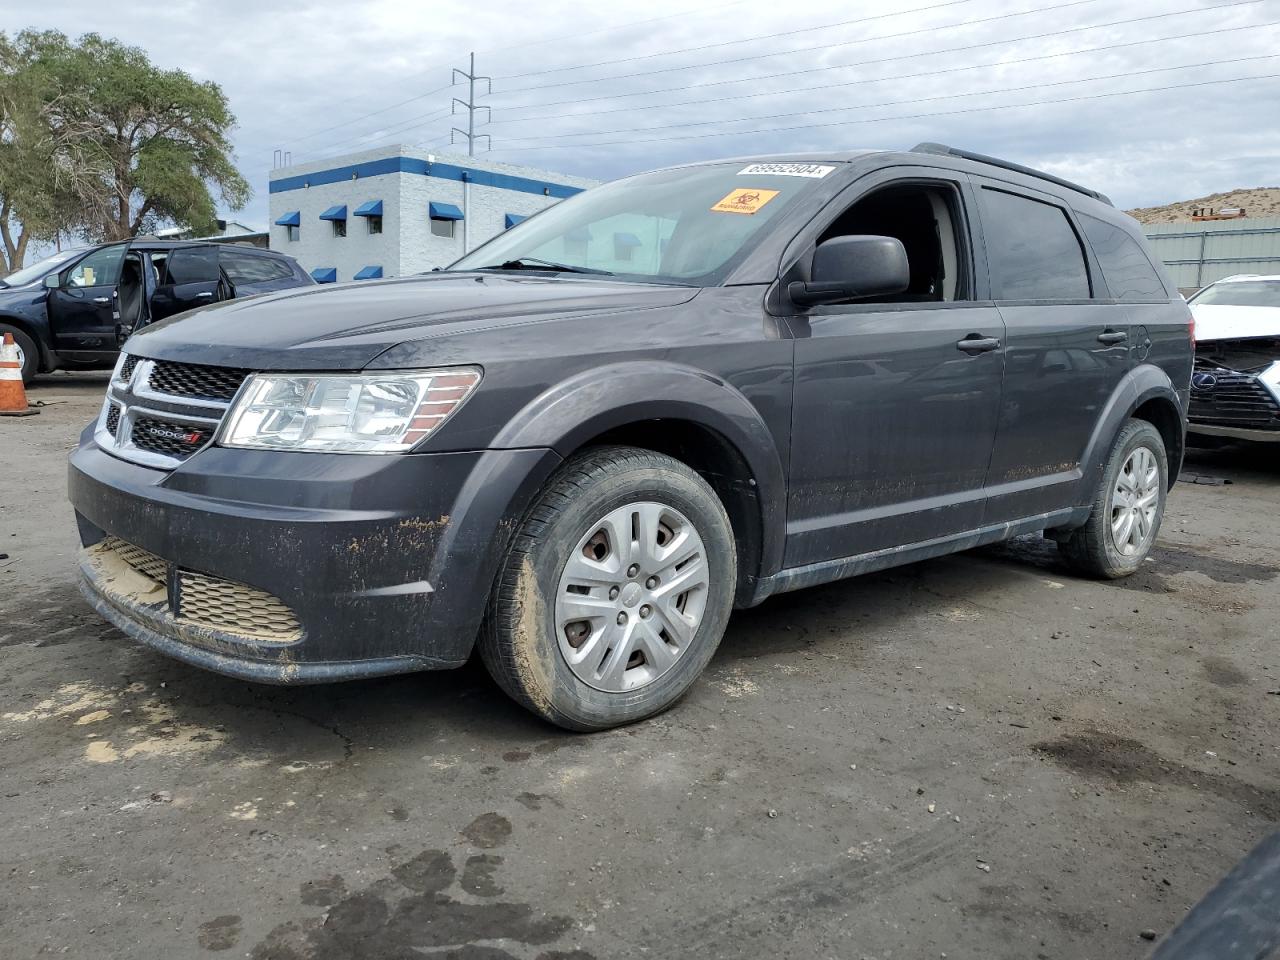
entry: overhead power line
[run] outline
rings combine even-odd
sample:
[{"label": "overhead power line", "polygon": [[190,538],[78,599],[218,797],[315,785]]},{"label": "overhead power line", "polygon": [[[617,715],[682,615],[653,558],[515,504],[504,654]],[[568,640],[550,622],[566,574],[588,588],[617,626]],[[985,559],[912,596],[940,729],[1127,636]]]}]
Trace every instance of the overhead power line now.
[{"label": "overhead power line", "polygon": [[714,121],[704,120],[654,126],[585,131],[518,138],[511,142],[517,143],[630,133],[641,133],[733,123],[751,123],[795,117],[899,106],[911,103],[923,103],[965,97],[977,97],[1086,83],[1168,72],[1277,58],[1280,54],[1265,54],[1144,69],[1105,75],[1044,82],[1013,87],[1002,86],[983,90],[964,91],[927,97],[910,97],[904,99],[846,106],[832,107]]},{"label": "overhead power line", "polygon": [[[995,67],[1000,68],[1053,59],[1141,46],[1182,39],[1195,39],[1244,30],[1251,30],[1280,25],[1280,20],[1257,24],[1247,24],[1162,37],[1157,37],[1018,58],[941,68],[932,68],[911,73],[880,77],[865,77],[853,80],[777,90],[768,90],[717,97],[643,105],[630,105],[602,110],[553,114],[535,114],[493,120],[493,126],[545,121],[554,119],[591,118],[616,113],[633,113],[646,110],[696,106],[764,97],[787,96],[815,91],[827,92],[834,89],[951,74]],[[913,54],[911,59],[931,54],[927,51],[919,55]]]},{"label": "overhead power line", "polygon": [[[770,79],[915,58],[923,56],[985,48],[1023,40],[1044,38],[1203,12],[1257,4],[1264,0],[1232,0],[1226,3],[1121,19],[1010,38],[987,41],[928,52],[919,51],[877,59],[856,61],[848,64],[811,67],[743,78],[688,83],[646,91],[514,104],[493,103],[494,108],[542,107],[681,91],[696,88]],[[935,33],[939,30],[973,25],[996,19],[1004,20],[1017,16],[1057,11],[1095,0],[1070,0],[1070,2],[1053,4],[1014,14],[984,18],[953,24],[948,28],[932,27],[926,30],[872,37],[751,57],[730,59],[688,66],[546,85],[502,92],[497,95],[587,83],[602,83],[613,80],[634,78],[679,70],[717,66],[782,55],[823,50],[886,39],[894,39],[921,32]]]},{"label": "overhead power line", "polygon": [[[955,23],[941,24],[874,36],[814,45],[745,56],[736,56],[722,60],[711,60],[706,63],[686,64],[681,67],[662,67],[631,73],[617,73],[612,76],[534,84],[526,87],[514,87],[506,93],[517,93],[538,90],[551,90],[555,87],[574,87],[586,83],[599,83],[639,77],[650,77],[660,73],[673,73],[688,70],[765,60],[780,56],[792,56],[820,50],[834,50],[838,47],[852,46],[885,40],[894,40],[963,27],[973,27],[979,24],[1007,20],[1097,3],[1099,0],[1068,0],[1068,3],[1051,4],[1013,13],[1005,13],[965,20]],[[1124,21],[1131,23],[1191,13],[1198,13],[1260,3],[1264,0],[1231,0],[1230,3],[1202,6],[1166,13],[1156,13]],[[1093,29],[1097,27],[1081,27],[1077,29]]]},{"label": "overhead power line", "polygon": [[[749,43],[758,43],[762,38],[755,36],[746,38],[712,43],[634,56],[504,75],[499,75],[496,79],[515,79],[552,73],[573,71],[640,61]],[[938,3],[881,14],[822,24],[769,34],[770,40],[812,32],[865,23],[972,3],[976,0],[947,0]]]},{"label": "overhead power line", "polygon": [[765,134],[824,128],[931,118],[1040,106],[1048,106],[1149,93],[1279,78],[1280,74],[1264,74],[1144,88],[1133,90],[1108,92],[1055,99],[1030,101],[1014,104],[998,104],[952,110],[797,125],[756,130],[711,133],[642,139],[603,141],[590,143],[552,144],[502,148],[506,150],[528,151],[546,149],[580,149],[592,147],[681,141],[756,134]]}]

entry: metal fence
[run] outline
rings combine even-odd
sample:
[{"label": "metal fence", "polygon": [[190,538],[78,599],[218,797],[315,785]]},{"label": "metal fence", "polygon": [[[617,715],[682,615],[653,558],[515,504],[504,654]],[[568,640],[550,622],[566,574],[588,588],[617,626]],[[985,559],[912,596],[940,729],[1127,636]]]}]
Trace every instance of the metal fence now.
[{"label": "metal fence", "polygon": [[1180,290],[1191,292],[1226,276],[1249,273],[1280,274],[1280,218],[1242,218],[1237,220],[1148,224],[1143,227],[1154,253],[1165,264]]}]

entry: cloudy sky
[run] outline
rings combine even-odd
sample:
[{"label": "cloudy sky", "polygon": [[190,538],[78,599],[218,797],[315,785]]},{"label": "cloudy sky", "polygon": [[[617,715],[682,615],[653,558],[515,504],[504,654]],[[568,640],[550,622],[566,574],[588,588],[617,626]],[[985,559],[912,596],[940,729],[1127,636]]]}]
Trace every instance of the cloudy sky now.
[{"label": "cloudy sky", "polygon": [[142,46],[156,63],[221,83],[239,120],[234,136],[239,166],[254,186],[255,198],[235,217],[258,227],[266,223],[266,183],[277,149],[299,163],[384,144],[405,143],[449,152],[450,101],[466,88],[450,87],[451,71],[475,51],[477,72],[493,76],[489,125],[494,159],[605,179],[669,163],[752,153],[905,146],[932,139],[1036,165],[1107,192],[1123,207],[1164,203],[1231,188],[1280,184],[1280,0],[811,0],[800,7],[763,0],[658,0],[642,5],[473,1],[467,4],[308,0],[302,4],[252,0],[159,0],[148,4],[6,0],[5,29],[56,28],[73,35],[94,31]]}]

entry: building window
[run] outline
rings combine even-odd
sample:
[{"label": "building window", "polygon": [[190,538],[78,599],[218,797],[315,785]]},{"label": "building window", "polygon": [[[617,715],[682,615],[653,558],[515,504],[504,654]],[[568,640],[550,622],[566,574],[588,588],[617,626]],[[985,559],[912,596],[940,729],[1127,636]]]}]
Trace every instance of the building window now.
[{"label": "building window", "polygon": [[337,238],[341,238],[346,236],[346,220],[331,220],[333,236]]},{"label": "building window", "polygon": [[300,240],[300,227],[296,225],[290,225],[286,227],[287,241],[292,242]]},{"label": "building window", "polygon": [[367,232],[371,236],[383,233],[383,219],[381,215],[370,215],[366,216]]},{"label": "building window", "polygon": [[430,228],[432,235],[443,238],[453,239],[455,235],[455,227],[456,221],[452,219],[433,217],[430,220]]}]

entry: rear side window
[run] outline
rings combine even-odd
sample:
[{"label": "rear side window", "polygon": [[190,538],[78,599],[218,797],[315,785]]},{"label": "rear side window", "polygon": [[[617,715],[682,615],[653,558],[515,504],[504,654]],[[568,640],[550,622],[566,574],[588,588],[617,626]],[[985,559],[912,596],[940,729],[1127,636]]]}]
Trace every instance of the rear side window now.
[{"label": "rear side window", "polygon": [[191,249],[178,249],[172,252],[167,259],[168,275],[168,283],[175,285],[204,282],[211,282],[219,280],[218,251],[210,246]]},{"label": "rear side window", "polygon": [[229,279],[234,283],[260,283],[293,278],[293,271],[286,262],[272,257],[258,256],[231,251],[223,251],[220,258],[221,264]]},{"label": "rear side window", "polygon": [[1100,265],[1112,297],[1123,300],[1142,300],[1167,299],[1168,293],[1140,244],[1121,228],[1084,214],[1076,214]]},{"label": "rear side window", "polygon": [[982,188],[983,226],[995,298],[1003,300],[1038,300],[1089,299],[1090,285],[1083,250],[1073,227],[1062,209],[1054,205],[988,188]]}]

